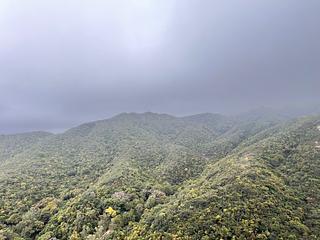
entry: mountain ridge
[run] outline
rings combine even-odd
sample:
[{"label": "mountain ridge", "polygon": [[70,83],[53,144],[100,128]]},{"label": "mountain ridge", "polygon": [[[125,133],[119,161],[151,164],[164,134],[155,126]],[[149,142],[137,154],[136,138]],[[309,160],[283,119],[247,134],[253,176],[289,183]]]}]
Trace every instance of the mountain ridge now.
[{"label": "mountain ridge", "polygon": [[[83,124],[59,134],[50,135],[30,144],[27,148],[8,158],[0,166],[0,238],[10,239],[161,239],[316,239],[319,235],[319,217],[317,213],[319,194],[318,162],[320,151],[315,143],[320,140],[319,117],[307,117],[296,119],[280,119],[272,114],[254,116],[250,114],[240,117],[228,117],[215,114],[201,114],[184,117],[176,117],[164,114],[145,113],[141,114],[131,113],[118,115],[112,118]],[[295,184],[300,181],[300,186]]]}]

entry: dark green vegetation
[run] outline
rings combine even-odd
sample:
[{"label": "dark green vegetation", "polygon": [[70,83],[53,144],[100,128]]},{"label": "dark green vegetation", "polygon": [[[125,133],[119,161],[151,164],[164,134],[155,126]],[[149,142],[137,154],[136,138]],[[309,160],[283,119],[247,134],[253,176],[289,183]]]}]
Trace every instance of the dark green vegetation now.
[{"label": "dark green vegetation", "polygon": [[139,114],[122,114],[108,120],[89,123],[69,130],[62,134],[33,133],[10,136],[0,136],[0,239],[90,239],[258,239],[320,239],[320,128],[320,117],[308,117],[292,120],[274,114],[254,112],[236,117],[228,117],[212,114],[204,114],[181,118],[151,113]]}]

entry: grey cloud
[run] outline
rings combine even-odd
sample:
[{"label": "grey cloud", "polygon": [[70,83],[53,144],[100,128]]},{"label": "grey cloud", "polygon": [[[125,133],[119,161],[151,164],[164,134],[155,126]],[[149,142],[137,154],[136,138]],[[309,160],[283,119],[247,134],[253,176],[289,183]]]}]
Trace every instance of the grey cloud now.
[{"label": "grey cloud", "polygon": [[318,25],[320,21],[320,2],[316,0],[305,1],[293,0],[278,1],[274,0],[251,1],[247,0],[223,1],[206,0],[202,1],[145,0],[77,1],[45,1],[33,0],[26,2],[15,0],[5,0],[0,2],[0,133],[5,133],[34,130],[49,130],[64,129],[83,122],[109,117],[123,111],[147,111],[164,112],[180,115],[202,112],[234,113],[263,105],[270,106],[304,103],[320,103],[320,29]]}]

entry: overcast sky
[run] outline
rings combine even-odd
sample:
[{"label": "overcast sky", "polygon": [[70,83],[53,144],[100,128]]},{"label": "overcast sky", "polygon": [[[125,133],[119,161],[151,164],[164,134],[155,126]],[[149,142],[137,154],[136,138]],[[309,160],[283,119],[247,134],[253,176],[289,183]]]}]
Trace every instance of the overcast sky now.
[{"label": "overcast sky", "polygon": [[0,134],[34,130],[60,130],[88,121],[106,118],[121,112],[163,112],[180,115],[204,112],[234,113],[261,106],[272,106],[302,103],[320,103],[320,0],[314,0],[219,0],[45,0],[0,0]]}]

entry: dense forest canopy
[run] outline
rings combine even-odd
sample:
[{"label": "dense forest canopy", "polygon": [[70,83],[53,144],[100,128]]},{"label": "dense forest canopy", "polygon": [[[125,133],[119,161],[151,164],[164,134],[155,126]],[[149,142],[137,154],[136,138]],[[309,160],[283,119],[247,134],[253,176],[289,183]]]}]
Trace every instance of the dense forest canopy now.
[{"label": "dense forest canopy", "polygon": [[164,114],[146,113],[142,114],[124,113],[110,119],[83,124],[58,135],[40,132],[0,136],[0,239],[37,239],[41,240],[60,239],[219,239],[319,239],[320,235],[320,118],[316,116],[292,118],[270,113],[253,112],[232,117],[215,114],[202,114],[180,118]]}]

